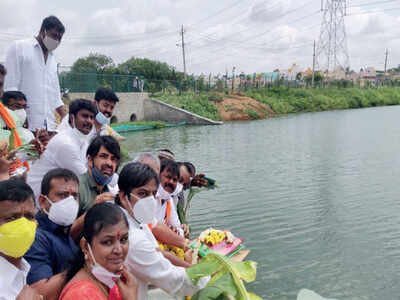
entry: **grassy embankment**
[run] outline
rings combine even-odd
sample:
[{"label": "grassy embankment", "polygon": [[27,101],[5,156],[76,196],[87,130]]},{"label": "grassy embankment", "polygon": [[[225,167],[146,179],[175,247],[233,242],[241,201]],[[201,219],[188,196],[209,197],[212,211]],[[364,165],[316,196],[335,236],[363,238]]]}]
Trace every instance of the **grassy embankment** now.
[{"label": "grassy embankment", "polygon": [[209,101],[209,98],[217,97],[222,99],[222,97],[214,94],[201,93],[197,93],[187,92],[180,95],[176,94],[168,94],[162,93],[153,95],[154,98],[169,104],[177,107],[194,113],[212,120],[219,121],[220,119],[219,112],[217,106],[213,102]]},{"label": "grassy embankment", "polygon": [[[349,88],[306,89],[282,88],[260,89],[254,89],[245,93],[245,95],[256,100],[261,103],[268,104],[277,115],[294,113],[320,111],[342,109],[348,109],[390,105],[396,105],[400,104],[400,87],[383,87],[379,88],[367,88],[369,89]],[[208,99],[215,98],[216,94],[198,93],[194,93],[186,92],[181,95],[173,94],[158,94],[154,96],[156,98],[167,103],[214,120],[220,120],[219,112],[216,104]]]},{"label": "grassy embankment", "polygon": [[261,89],[249,91],[246,95],[260,102],[267,104],[278,114],[283,114],[305,112],[320,111],[340,109],[347,109],[360,108],[400,104],[400,87],[390,88],[385,86],[381,88],[371,88],[365,89],[353,88],[337,89],[339,88],[319,89]]}]

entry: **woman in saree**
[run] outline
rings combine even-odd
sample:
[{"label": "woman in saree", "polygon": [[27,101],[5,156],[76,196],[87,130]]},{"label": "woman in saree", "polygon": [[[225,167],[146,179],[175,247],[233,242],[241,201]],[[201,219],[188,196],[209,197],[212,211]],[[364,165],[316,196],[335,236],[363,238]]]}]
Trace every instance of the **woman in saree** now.
[{"label": "woman in saree", "polygon": [[83,237],[80,242],[80,251],[73,265],[67,274],[67,284],[61,294],[60,300],[137,300],[137,283],[135,278],[123,265],[129,248],[128,229],[128,223],[125,216],[119,206],[111,203],[101,203],[93,206],[86,214],[84,222]]}]

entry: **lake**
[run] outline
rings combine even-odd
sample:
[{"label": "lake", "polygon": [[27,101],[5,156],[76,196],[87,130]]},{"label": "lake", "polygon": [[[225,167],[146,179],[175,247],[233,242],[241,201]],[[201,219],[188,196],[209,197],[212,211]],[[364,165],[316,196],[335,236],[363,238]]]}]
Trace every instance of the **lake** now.
[{"label": "lake", "polygon": [[248,285],[248,289],[267,299],[294,299],[301,288],[311,289],[326,297],[341,299],[398,299],[400,294],[399,274],[400,270],[400,205],[400,106],[301,114],[258,121],[229,123],[219,126],[189,126],[131,133],[125,143],[132,153],[167,148],[173,150],[178,161],[192,161],[196,166],[198,171],[217,180],[218,188],[197,194],[192,202],[189,219],[193,232],[197,234],[210,226],[220,229],[229,229],[236,235],[244,238],[246,247],[253,250],[248,258],[258,262],[257,282]]}]

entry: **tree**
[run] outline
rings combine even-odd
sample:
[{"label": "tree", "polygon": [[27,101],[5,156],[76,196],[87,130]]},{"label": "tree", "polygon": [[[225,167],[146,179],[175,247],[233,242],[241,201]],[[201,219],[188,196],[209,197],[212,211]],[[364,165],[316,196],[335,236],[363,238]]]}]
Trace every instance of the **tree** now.
[{"label": "tree", "polygon": [[[319,72],[315,72],[314,77],[314,82],[319,83],[317,82],[322,82],[323,78],[324,78],[322,74]],[[304,77],[304,81],[305,80],[307,85],[310,85],[312,81],[312,75],[307,75]]]},{"label": "tree", "polygon": [[88,57],[79,58],[73,65],[70,72],[77,73],[113,73],[115,70],[115,65],[112,58],[108,56],[102,54],[94,53],[90,53]]},{"label": "tree", "polygon": [[149,80],[182,80],[184,76],[182,72],[176,72],[174,68],[170,66],[166,63],[155,61],[145,58],[137,58],[133,57],[119,65],[117,69],[119,74],[133,74],[138,76],[142,76]]}]

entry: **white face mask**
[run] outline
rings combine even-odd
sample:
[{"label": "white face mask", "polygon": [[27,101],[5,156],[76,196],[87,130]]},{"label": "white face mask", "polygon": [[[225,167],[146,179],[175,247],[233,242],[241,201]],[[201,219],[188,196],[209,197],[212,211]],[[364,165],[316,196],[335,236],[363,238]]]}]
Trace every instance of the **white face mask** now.
[{"label": "white face mask", "polygon": [[25,122],[26,118],[26,113],[25,109],[18,109],[20,110],[15,110],[14,113],[18,118],[20,123],[23,124]]},{"label": "white face mask", "polygon": [[77,218],[79,207],[78,201],[72,196],[70,196],[60,201],[54,203],[46,196],[44,196],[51,205],[48,214],[49,219],[56,224],[62,226],[70,226],[75,220]]},{"label": "white face mask", "polygon": [[156,201],[153,195],[143,198],[139,198],[135,195],[131,193],[130,195],[137,199],[137,201],[132,209],[132,205],[128,199],[128,204],[132,212],[134,219],[136,219],[139,223],[144,224],[148,224],[152,223],[155,217],[156,209]]},{"label": "white face mask", "polygon": [[157,191],[156,198],[161,201],[162,200],[169,200],[171,196],[171,194],[166,191],[162,186],[160,183]]},{"label": "white face mask", "polygon": [[43,43],[47,49],[48,51],[52,51],[56,49],[59,46],[60,42],[60,41],[54,39],[48,36],[46,30],[45,32],[45,37],[43,39]]},{"label": "white face mask", "polygon": [[94,264],[91,269],[91,272],[95,278],[107,286],[111,289],[114,287],[115,283],[116,280],[120,278],[121,275],[118,275],[111,272],[106,269],[96,262],[90,245],[88,242],[88,249],[91,257],[94,263]]},{"label": "white face mask", "polygon": [[183,190],[183,186],[182,184],[178,182],[175,190],[175,191],[170,195],[174,197],[176,196]]}]

